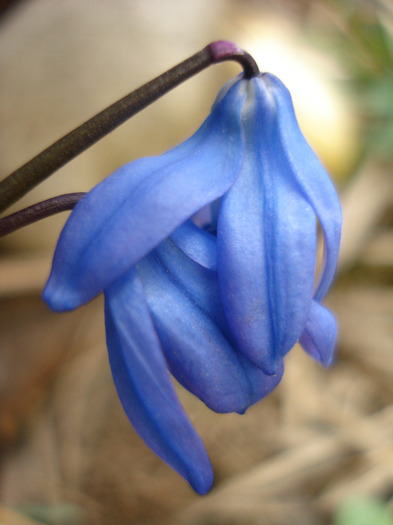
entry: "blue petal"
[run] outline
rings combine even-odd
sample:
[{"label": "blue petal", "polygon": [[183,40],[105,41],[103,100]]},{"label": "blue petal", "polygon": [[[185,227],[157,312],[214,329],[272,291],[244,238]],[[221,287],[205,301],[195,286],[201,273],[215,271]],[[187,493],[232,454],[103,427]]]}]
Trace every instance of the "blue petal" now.
[{"label": "blue petal", "polygon": [[238,81],[213,108],[212,112],[200,129],[189,140],[163,155],[139,160],[121,168],[92,190],[74,209],[60,237],[54,257],[52,271],[44,293],[44,298],[54,310],[69,310],[77,307],[93,298],[148,253],[182,223],[204,206],[220,197],[230,186],[236,178],[243,160],[243,142],[241,126],[241,114],[247,81]]},{"label": "blue petal", "polygon": [[306,324],[305,329],[299,341],[307,353],[316,360],[325,366],[329,366],[332,360],[337,331],[336,322],[332,313],[316,301],[313,301],[310,312],[309,318]]},{"label": "blue petal", "polygon": [[299,187],[313,207],[319,219],[324,237],[324,264],[315,296],[316,300],[321,301],[330,286],[336,268],[340,242],[342,218],[340,204],[334,187],[327,173],[300,131],[295,114],[290,93],[278,78],[270,74],[265,74],[258,78],[260,83],[264,84],[276,103],[279,132],[279,141],[282,145],[282,150],[288,164]]},{"label": "blue petal", "polygon": [[170,379],[166,363],[147,308],[141,283],[134,269],[112,285],[106,292],[106,318],[107,342],[111,367],[118,393],[126,413],[135,429],[151,449],[181,474],[199,494],[204,494],[210,489],[213,479],[213,475],[210,463],[202,442],[189,421],[179,402],[174,388]]},{"label": "blue petal", "polygon": [[215,237],[197,226],[190,220],[188,220],[171,234],[172,240],[184,254],[185,254],[192,260],[203,267],[210,270],[215,271],[217,268],[217,247]]},{"label": "blue petal", "polygon": [[310,205],[300,192],[283,157],[279,140],[274,105],[268,93],[260,88],[258,79],[250,82],[249,112],[244,119],[246,143],[246,161],[240,174],[233,186],[222,198],[218,221],[218,272],[225,311],[231,329],[238,345],[248,358],[267,373],[274,373],[280,360],[294,345],[303,331],[312,301],[315,266],[316,240],[316,224],[315,215]]},{"label": "blue petal", "polygon": [[216,412],[244,412],[246,408],[269,393],[280,381],[283,370],[282,364],[278,367],[276,375],[268,376],[250,362],[233,346],[221,304],[216,273],[205,269],[180,253],[174,243],[168,240],[161,244],[153,254],[138,264],[138,271],[142,279],[152,317],[171,371],[179,382]]}]

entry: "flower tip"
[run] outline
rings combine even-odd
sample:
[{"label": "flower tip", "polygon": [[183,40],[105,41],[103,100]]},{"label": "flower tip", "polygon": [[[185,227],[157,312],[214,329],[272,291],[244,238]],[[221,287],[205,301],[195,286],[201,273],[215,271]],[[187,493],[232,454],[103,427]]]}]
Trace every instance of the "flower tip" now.
[{"label": "flower tip", "polygon": [[63,287],[56,286],[52,283],[51,279],[49,279],[44,289],[42,294],[42,298],[51,309],[56,312],[61,312],[73,310],[81,305],[79,301],[77,297],[68,290],[64,290]]},{"label": "flower tip", "polygon": [[195,492],[200,495],[205,495],[211,490],[214,480],[214,476],[212,468],[209,464],[204,471],[196,475],[191,477],[187,480]]},{"label": "flower tip", "polygon": [[334,351],[337,334],[337,325],[333,314],[327,309],[317,302],[313,301],[310,312],[310,315],[304,331],[299,340],[299,342],[305,351],[314,359],[326,368],[330,366],[334,359]]},{"label": "flower tip", "polygon": [[334,351],[332,351],[329,356],[329,357],[321,361],[321,365],[325,368],[328,368],[333,365],[334,361],[334,357],[335,357]]}]

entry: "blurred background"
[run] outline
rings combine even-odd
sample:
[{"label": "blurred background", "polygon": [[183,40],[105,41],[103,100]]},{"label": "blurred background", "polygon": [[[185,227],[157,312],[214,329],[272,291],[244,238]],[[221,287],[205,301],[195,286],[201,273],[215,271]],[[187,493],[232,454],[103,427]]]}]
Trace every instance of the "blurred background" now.
[{"label": "blurred background", "polygon": [[[101,298],[74,312],[60,315],[50,312],[40,299],[56,241],[68,214],[53,217],[0,240],[0,525],[158,524],[393,525],[393,3],[389,0],[4,0],[0,2],[0,179],[6,176],[59,137],[122,96],[204,47],[208,42],[223,39],[233,40],[253,55],[262,69],[278,75],[291,90],[301,127],[335,181],[342,198],[344,227],[338,277],[326,303],[336,314],[340,328],[335,365],[324,371],[295,348],[288,357],[284,379],[274,393],[242,415],[216,415],[180,388],[181,399],[206,444],[216,473],[215,487],[207,497],[197,497],[179,476],[154,456],[133,431],[123,413],[112,382],[106,354]],[[236,63],[225,63],[206,70],[140,113],[65,167],[15,205],[12,210],[64,192],[86,191],[125,162],[142,156],[159,154],[192,134],[205,118],[221,85],[241,71]]]}]

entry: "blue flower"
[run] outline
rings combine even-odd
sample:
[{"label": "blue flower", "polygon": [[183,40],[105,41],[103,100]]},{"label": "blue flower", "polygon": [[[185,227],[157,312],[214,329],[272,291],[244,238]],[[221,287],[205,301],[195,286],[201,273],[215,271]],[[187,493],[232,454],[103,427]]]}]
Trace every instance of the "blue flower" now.
[{"label": "blue flower", "polygon": [[[331,283],[335,270],[340,242],[341,214],[336,192],[328,176],[299,129],[288,90],[275,76],[264,74],[248,80],[241,77],[230,82],[222,89],[205,123],[190,139],[161,156],[137,160],[121,168],[92,190],[76,206],[61,235],[54,256],[52,271],[43,296],[54,311],[72,310],[104,291],[107,341],[110,362],[115,383],[124,408],[135,429],[154,451],[188,480],[197,493],[206,493],[212,484],[213,474],[204,446],[179,403],[169,372],[186,388],[216,412],[243,412],[274,389],[282,377],[284,356],[298,341],[314,359],[326,366],[331,362],[336,333],[335,318],[321,303]],[[317,220],[324,236],[324,262],[316,285]]]}]

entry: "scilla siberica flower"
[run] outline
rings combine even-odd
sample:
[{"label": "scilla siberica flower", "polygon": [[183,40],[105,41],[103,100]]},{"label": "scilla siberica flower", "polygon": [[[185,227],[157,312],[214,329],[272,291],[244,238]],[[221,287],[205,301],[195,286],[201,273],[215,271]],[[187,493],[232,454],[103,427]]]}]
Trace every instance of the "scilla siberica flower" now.
[{"label": "scilla siberica flower", "polygon": [[[336,332],[335,319],[321,303],[331,283],[336,265],[340,238],[341,214],[336,192],[325,171],[299,130],[289,92],[274,75],[263,74],[250,79],[238,78],[224,86],[204,124],[190,139],[161,156],[137,160],[121,168],[93,189],[76,206],[60,236],[44,297],[52,309],[59,311],[74,309],[104,291],[107,342],[112,373],[122,404],[133,426],[150,448],[186,478],[197,492],[206,493],[212,485],[213,474],[204,446],[179,403],[169,372],[186,388],[216,412],[243,412],[274,389],[282,377],[284,356],[299,341],[307,353],[326,366],[331,361]],[[324,264],[314,291],[317,233],[317,217],[324,237]]]}]

